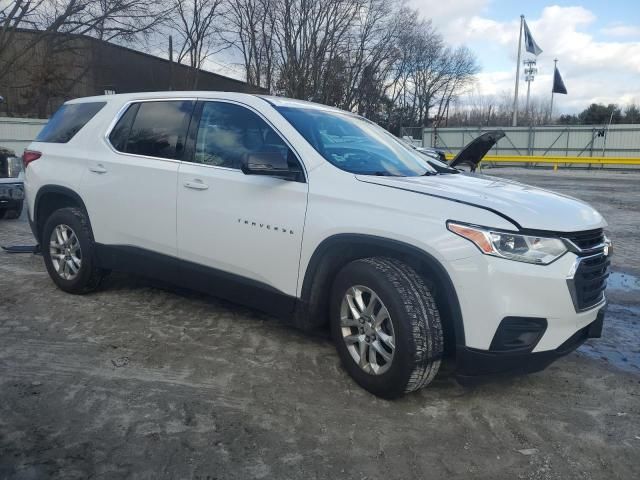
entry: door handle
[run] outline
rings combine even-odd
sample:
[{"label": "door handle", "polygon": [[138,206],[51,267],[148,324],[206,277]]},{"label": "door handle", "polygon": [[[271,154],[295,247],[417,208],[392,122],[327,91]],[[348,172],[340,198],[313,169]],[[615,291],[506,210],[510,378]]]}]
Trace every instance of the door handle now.
[{"label": "door handle", "polygon": [[89,169],[90,171],[95,173],[102,174],[107,173],[107,170],[102,164],[98,164],[94,166],[90,166]]},{"label": "door handle", "polygon": [[197,190],[205,190],[209,188],[207,184],[203,183],[202,180],[196,179],[193,181],[188,181],[184,183],[184,187],[192,189]]}]

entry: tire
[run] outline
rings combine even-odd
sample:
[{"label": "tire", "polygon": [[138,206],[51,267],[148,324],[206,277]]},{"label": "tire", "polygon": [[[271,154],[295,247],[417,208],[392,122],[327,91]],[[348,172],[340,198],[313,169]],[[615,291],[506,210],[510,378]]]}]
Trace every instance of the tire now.
[{"label": "tire", "polygon": [[18,219],[22,213],[23,206],[23,202],[20,202],[17,207],[18,208],[5,210],[0,210],[0,218],[2,218],[10,220]]},{"label": "tire", "polygon": [[[331,331],[343,366],[359,385],[376,396],[388,399],[393,399],[426,386],[434,379],[439,369],[444,347],[442,326],[439,313],[433,296],[423,280],[411,267],[395,259],[378,257],[355,260],[345,266],[334,279],[331,296]],[[361,339],[364,334],[370,352],[366,355],[359,355],[360,362],[353,356],[362,352],[362,342],[353,343],[356,337]],[[375,294],[377,307],[372,307],[371,313],[357,306],[364,303],[369,307]],[[371,348],[376,352],[368,367],[360,365],[364,356],[371,361]],[[354,326],[358,311],[361,315],[358,321],[360,326]],[[389,335],[395,337],[393,344],[388,342]],[[380,347],[384,347],[386,355],[382,356]],[[356,305],[356,314],[351,306]],[[381,323],[376,327],[376,319]],[[359,295],[361,302],[356,301]]]},{"label": "tire", "polygon": [[[79,208],[70,207],[57,210],[51,214],[45,223],[42,235],[42,252],[47,270],[54,283],[63,291],[74,294],[83,294],[91,292],[98,288],[104,275],[104,271],[97,266],[95,256],[95,245],[87,214]],[[78,257],[72,257],[68,260],[61,261],[56,253],[65,249],[53,248],[56,236],[52,241],[52,234],[59,227],[67,231],[67,236],[71,237],[69,231],[75,235],[79,249]],[[66,263],[74,267],[61,266],[69,275],[65,276],[55,264],[59,265]],[[72,268],[77,269],[74,273]],[[55,254],[55,258],[51,257]]]}]

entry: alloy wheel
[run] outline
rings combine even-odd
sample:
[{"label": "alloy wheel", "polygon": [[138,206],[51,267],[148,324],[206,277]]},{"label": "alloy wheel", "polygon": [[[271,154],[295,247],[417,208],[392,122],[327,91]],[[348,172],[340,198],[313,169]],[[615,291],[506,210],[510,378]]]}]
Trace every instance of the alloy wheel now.
[{"label": "alloy wheel", "polygon": [[72,280],[76,278],[80,271],[82,264],[82,253],[79,240],[74,231],[68,225],[60,224],[53,229],[50,239],[50,255],[53,266],[59,276],[66,280]]},{"label": "alloy wheel", "polygon": [[394,356],[396,340],[390,315],[385,305],[376,293],[366,286],[356,285],[348,289],[343,298],[340,310],[340,324],[342,336],[350,355],[359,367],[367,373],[374,375],[381,375],[390,368]]}]

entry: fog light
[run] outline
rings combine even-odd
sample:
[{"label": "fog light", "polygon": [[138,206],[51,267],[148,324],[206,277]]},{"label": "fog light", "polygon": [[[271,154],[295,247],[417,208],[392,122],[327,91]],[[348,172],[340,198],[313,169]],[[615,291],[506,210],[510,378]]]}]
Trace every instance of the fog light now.
[{"label": "fog light", "polygon": [[546,330],[547,326],[547,320],[543,318],[519,317],[505,317],[501,322],[495,334],[490,347],[490,351],[520,351],[525,350],[529,351],[533,350]]}]

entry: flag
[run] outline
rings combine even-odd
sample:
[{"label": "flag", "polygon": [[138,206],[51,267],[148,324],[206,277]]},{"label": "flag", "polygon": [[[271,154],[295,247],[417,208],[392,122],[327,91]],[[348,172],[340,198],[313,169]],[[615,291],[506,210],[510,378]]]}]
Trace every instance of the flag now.
[{"label": "flag", "polygon": [[536,57],[543,51],[537,44],[533,38],[526,22],[524,19],[524,34],[525,48],[527,52],[533,53]]},{"label": "flag", "polygon": [[553,84],[552,93],[567,94],[567,90],[564,83],[562,78],[558,69],[555,67]]}]

